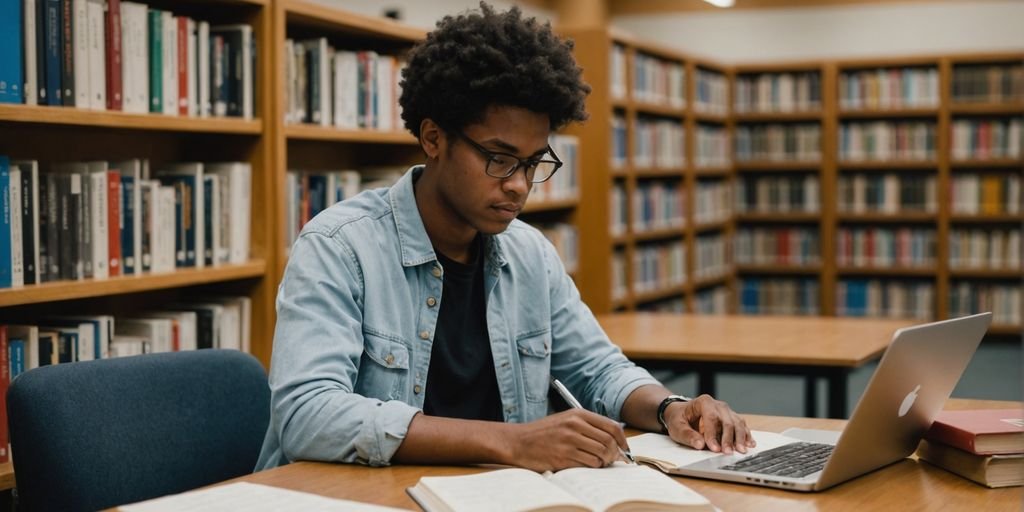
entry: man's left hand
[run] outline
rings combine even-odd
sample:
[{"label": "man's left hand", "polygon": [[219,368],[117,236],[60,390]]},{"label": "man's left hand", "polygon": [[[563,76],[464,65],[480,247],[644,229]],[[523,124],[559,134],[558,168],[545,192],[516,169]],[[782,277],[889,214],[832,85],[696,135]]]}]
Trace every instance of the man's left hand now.
[{"label": "man's left hand", "polygon": [[671,438],[678,443],[700,450],[706,447],[711,451],[731,454],[734,450],[743,453],[756,445],[744,420],[729,407],[725,402],[714,399],[710,395],[704,394],[689,402],[679,402],[670,404],[663,413]]}]

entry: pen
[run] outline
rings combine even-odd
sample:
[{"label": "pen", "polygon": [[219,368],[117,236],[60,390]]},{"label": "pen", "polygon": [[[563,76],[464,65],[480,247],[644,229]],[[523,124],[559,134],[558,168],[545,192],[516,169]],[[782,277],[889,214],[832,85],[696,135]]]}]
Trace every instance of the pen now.
[{"label": "pen", "polygon": [[[552,377],[551,380],[551,384],[563,399],[574,409],[583,409],[582,405],[560,381]],[[623,458],[629,462],[635,464],[635,460],[628,449],[625,450],[619,447],[619,451]]]}]

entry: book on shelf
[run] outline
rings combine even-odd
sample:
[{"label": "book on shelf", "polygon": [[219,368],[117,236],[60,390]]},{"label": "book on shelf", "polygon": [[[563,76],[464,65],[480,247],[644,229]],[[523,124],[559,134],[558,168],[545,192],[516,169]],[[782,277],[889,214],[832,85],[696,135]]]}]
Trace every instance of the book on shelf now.
[{"label": "book on shelf", "polygon": [[926,439],[921,441],[916,453],[920,459],[980,484],[993,488],[1016,486],[1024,485],[1024,452],[1019,453],[996,455],[981,455],[962,450],[939,442],[934,442]]},{"label": "book on shelf", "polygon": [[1024,412],[1019,409],[990,409],[982,410],[942,411],[924,436],[927,440],[952,446],[976,454],[982,455],[1024,453]]},{"label": "book on shelf", "polygon": [[682,484],[648,467],[618,463],[606,468],[575,468],[541,474],[521,468],[504,469],[464,476],[422,477],[416,485],[406,491],[426,512],[455,512],[491,509],[497,504],[507,505],[509,510],[526,511],[595,511],[626,512],[632,510],[657,511],[714,511],[714,507],[706,498]]}]

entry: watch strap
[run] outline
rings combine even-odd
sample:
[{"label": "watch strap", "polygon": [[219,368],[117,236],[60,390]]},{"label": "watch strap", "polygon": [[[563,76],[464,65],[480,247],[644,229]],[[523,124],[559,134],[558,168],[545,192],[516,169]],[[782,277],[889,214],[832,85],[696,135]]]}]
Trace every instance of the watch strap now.
[{"label": "watch strap", "polygon": [[673,403],[680,402],[688,402],[692,399],[682,395],[670,395],[663,399],[657,408],[657,418],[658,422],[661,426],[662,432],[664,434],[668,434],[668,428],[667,423],[664,417],[664,414],[667,407]]}]

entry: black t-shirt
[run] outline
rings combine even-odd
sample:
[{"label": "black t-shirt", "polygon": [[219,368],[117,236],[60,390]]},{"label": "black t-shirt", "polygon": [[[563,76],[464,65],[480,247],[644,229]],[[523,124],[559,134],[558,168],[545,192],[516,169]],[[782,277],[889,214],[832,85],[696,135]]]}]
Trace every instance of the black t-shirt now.
[{"label": "black t-shirt", "polygon": [[468,264],[461,264],[437,252],[438,258],[444,269],[443,288],[440,309],[433,344],[424,400],[424,412],[429,415],[455,418],[500,421],[504,419],[487,328],[482,239],[478,236],[476,240],[473,260]]}]

